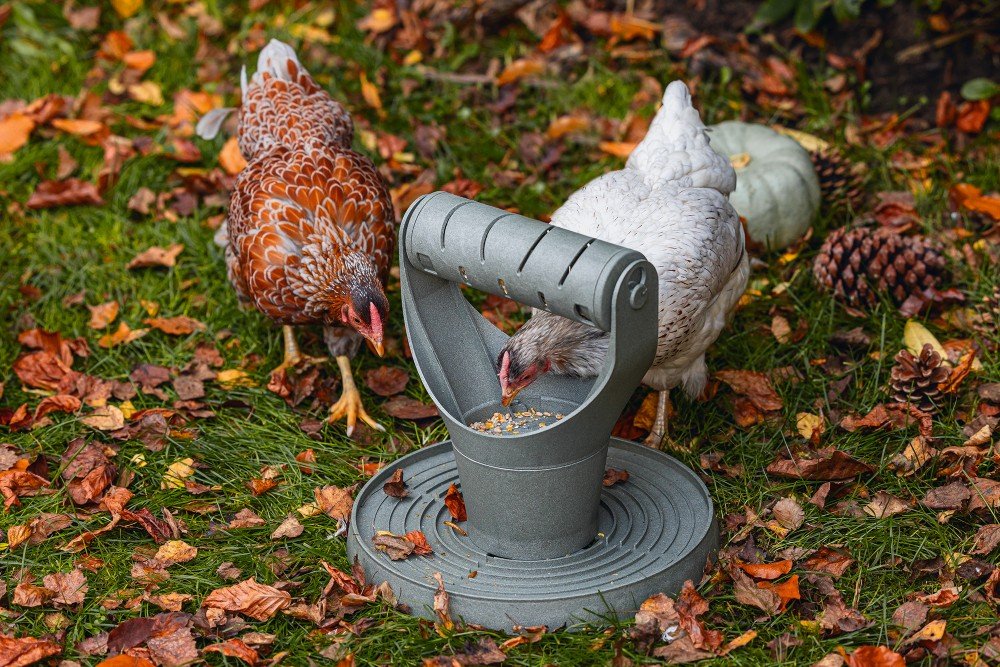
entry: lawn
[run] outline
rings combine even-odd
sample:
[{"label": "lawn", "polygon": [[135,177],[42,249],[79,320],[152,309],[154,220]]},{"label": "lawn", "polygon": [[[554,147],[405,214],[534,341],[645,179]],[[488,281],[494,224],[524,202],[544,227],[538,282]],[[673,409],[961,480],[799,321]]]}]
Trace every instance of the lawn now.
[{"label": "lawn", "polygon": [[[0,634],[47,639],[63,648],[60,658],[84,665],[102,661],[101,634],[173,606],[194,615],[210,592],[249,578],[287,590],[301,610],[258,620],[234,613],[210,630],[202,612],[194,628],[198,649],[238,636],[260,653],[260,663],[408,664],[463,653],[491,636],[501,646],[509,636],[456,624],[451,629],[398,612],[385,598],[340,611],[336,597],[311,621],[302,610],[322,599],[329,578],[322,563],[350,572],[336,520],[309,509],[316,487],[358,485],[376,463],[448,437],[440,421],[395,419],[382,408],[386,400],[362,386],[365,402],[388,432],[317,425],[338,393],[336,366],[328,363],[295,387],[304,395],[294,407],[268,387],[268,371],[281,361],[281,331],[260,314],[239,308],[213,236],[228,203],[225,135],[210,143],[191,136],[192,112],[211,93],[235,105],[240,69],[271,36],[291,42],[317,80],[355,116],[358,149],[372,156],[402,207],[419,193],[442,188],[542,219],[590,178],[621,166],[620,145],[636,140],[657,107],[659,85],[690,73],[691,62],[637,31],[593,32],[541,53],[542,34],[511,18],[500,28],[457,27],[433,17],[431,39],[399,26],[380,31],[383,15],[355,3],[252,3],[250,9],[219,2],[147,4],[120,1],[101,6],[99,21],[51,2],[0,4],[0,119],[49,94],[68,96],[59,117],[86,118],[96,127],[39,121],[29,141],[0,163],[0,416],[0,470],[25,465],[50,483],[0,514]],[[821,136],[867,167],[864,204],[824,203],[810,239],[786,253],[759,254],[743,305],[709,354],[709,368],[763,372],[780,397],[781,407],[756,423],[736,425],[732,390],[717,382],[714,397],[694,402],[674,393],[673,439],[690,447],[676,456],[701,474],[717,504],[727,563],[793,561],[800,595],[779,612],[748,604],[722,566],[695,584],[710,606],[699,620],[729,640],[748,639],[718,664],[810,664],[832,654],[827,665],[863,646],[886,646],[920,664],[997,659],[997,553],[972,554],[980,527],[998,522],[996,496],[974,507],[930,508],[929,490],[997,474],[990,438],[961,464],[940,453],[907,475],[892,463],[918,435],[916,425],[847,431],[838,422],[892,400],[885,388],[908,321],[888,299],[856,315],[816,287],[810,264],[827,232],[875,211],[882,192],[913,194],[912,227],[947,246],[950,272],[946,285],[965,297],[913,317],[953,351],[974,340],[980,365],[942,405],[932,422],[934,450],[964,445],[975,417],[997,414],[976,388],[1000,381],[997,330],[972,326],[979,304],[999,286],[997,220],[957,207],[948,194],[961,182],[990,193],[1000,189],[996,109],[981,132],[934,128],[935,99],[910,99],[882,115],[866,112],[867,91],[855,74],[772,47],[789,69],[788,92],[778,100],[748,88],[744,71],[699,60],[696,101],[707,123],[734,118],[783,124]],[[510,666],[660,663],[625,622],[613,627],[547,632],[505,649]],[[36,328],[73,342],[72,370],[102,380],[111,394],[31,421],[30,413],[55,388],[21,381],[13,367],[39,337]],[[864,471],[831,485],[825,504],[814,497],[823,483],[764,473],[776,458],[800,457],[807,443],[796,423],[802,413],[824,417],[825,430],[814,445],[831,446],[866,464]],[[154,519],[151,532],[128,520],[81,545],[74,538],[107,525],[111,515],[98,494],[62,480],[75,438],[93,445],[85,455],[116,486],[129,488],[131,514]],[[429,403],[405,349],[397,279],[391,281],[387,357],[363,353],[354,362],[356,376],[384,365],[409,373],[405,396]],[[36,208],[27,204],[42,182],[67,178],[101,184],[101,202]],[[81,601],[14,599],[18,585],[79,569],[89,586]],[[191,560],[157,565],[157,526],[198,550]],[[172,267],[127,268],[131,260],[148,248],[184,245]],[[851,560],[839,575],[803,564],[823,546]],[[884,492],[906,505],[898,514],[877,519],[864,509]],[[860,326],[870,342],[850,351],[831,343],[832,335]],[[784,498],[805,512],[792,530],[776,521],[773,509]],[[143,639],[123,647],[169,665],[169,650]],[[171,335],[144,320],[191,317],[195,324]],[[111,322],[93,322],[90,308],[113,301],[120,308]],[[643,436],[631,419],[648,390],[639,388],[620,427]],[[325,354],[318,331],[305,331],[300,340],[308,354]],[[289,515],[304,527],[295,537],[271,537]],[[906,630],[894,614],[906,602],[922,621]],[[524,315],[489,300],[495,317],[520,321]],[[563,116],[584,119],[567,135],[551,129]],[[773,331],[776,316],[788,320],[795,342]],[[233,528],[234,517],[249,508],[261,520]],[[906,638],[925,622],[940,620],[923,639]],[[235,664],[236,658],[207,651],[205,662]],[[178,482],[178,462],[188,459],[194,472]],[[836,75],[845,76],[844,90],[830,93]],[[23,525],[32,531],[30,540],[12,538]],[[120,324],[145,335],[127,341]],[[568,32],[585,31],[567,18]]]}]

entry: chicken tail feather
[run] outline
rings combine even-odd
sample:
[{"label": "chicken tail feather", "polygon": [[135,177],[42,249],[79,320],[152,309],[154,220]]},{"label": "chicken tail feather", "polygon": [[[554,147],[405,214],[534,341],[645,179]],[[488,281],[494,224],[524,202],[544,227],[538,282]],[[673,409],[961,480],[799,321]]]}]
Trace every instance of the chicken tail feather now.
[{"label": "chicken tail feather", "polygon": [[682,81],[674,81],[667,86],[661,107],[653,121],[645,138],[635,149],[629,158],[627,166],[641,172],[649,183],[657,185],[672,182],[683,187],[700,187],[711,188],[727,195],[736,188],[736,174],[729,162],[711,148],[708,132],[692,102],[690,92]]}]

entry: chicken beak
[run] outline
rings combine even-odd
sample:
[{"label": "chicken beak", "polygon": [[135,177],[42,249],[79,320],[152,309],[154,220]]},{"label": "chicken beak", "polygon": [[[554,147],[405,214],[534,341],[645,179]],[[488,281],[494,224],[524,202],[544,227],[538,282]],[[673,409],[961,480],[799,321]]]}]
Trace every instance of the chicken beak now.
[{"label": "chicken beak", "polygon": [[521,390],[521,387],[513,388],[507,387],[502,391],[501,404],[504,407],[508,407],[513,400]]},{"label": "chicken beak", "polygon": [[384,345],[382,341],[374,341],[370,339],[367,339],[367,343],[369,348],[380,357],[384,356]]}]

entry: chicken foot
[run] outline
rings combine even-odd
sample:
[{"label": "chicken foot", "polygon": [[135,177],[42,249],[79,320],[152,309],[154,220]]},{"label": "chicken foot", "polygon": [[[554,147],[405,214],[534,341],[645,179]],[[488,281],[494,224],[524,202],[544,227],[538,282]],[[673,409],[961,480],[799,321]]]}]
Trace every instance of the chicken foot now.
[{"label": "chicken foot", "polygon": [[325,422],[330,423],[346,418],[347,426],[346,435],[352,436],[358,418],[371,427],[380,431],[385,431],[384,427],[373,419],[364,409],[360,393],[356,386],[353,376],[349,357],[344,355],[338,355],[336,359],[342,378],[343,389],[340,399],[330,409],[330,413]]},{"label": "chicken foot", "polygon": [[284,353],[283,362],[272,371],[272,374],[296,367],[303,362],[315,364],[322,363],[328,360],[326,357],[319,357],[303,356],[300,351],[297,342],[294,330],[290,325],[283,325],[282,330],[284,349]]},{"label": "chicken foot", "polygon": [[670,410],[669,390],[658,391],[656,415],[649,436],[643,441],[646,446],[653,448],[677,452],[690,452],[690,445],[682,445],[673,440],[668,433],[668,414]]}]

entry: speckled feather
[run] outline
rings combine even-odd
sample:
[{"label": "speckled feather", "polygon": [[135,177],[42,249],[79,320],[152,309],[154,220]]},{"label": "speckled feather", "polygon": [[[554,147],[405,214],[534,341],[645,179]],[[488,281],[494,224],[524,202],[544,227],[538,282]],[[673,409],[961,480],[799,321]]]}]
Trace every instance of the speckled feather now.
[{"label": "speckled feather", "polygon": [[[708,134],[682,81],[668,85],[661,108],[642,143],[633,152],[624,169],[601,176],[574,193],[552,216],[552,224],[640,251],[657,269],[659,281],[659,325],[657,355],[643,381],[655,389],[666,390],[681,384],[690,395],[700,393],[708,377],[703,353],[717,338],[745,288],[750,271],[740,219],[727,200],[737,178],[729,162],[711,150]],[[507,344],[521,369],[538,359],[549,359],[553,373],[586,377],[596,375],[602,367],[608,343],[608,335],[593,336],[593,328],[538,310]]]},{"label": "speckled feather", "polygon": [[226,223],[215,239],[225,247],[229,277],[241,299],[249,302],[280,324],[321,324],[334,329],[324,333],[333,354],[353,354],[362,340],[352,329],[338,327],[340,310],[358,285],[384,286],[392,260],[395,238],[394,210],[385,185],[370,159],[349,149],[354,127],[347,111],[316,84],[288,46],[274,40],[261,52],[257,72],[248,83],[244,74],[244,99],[240,112],[239,145],[249,164],[237,178]]}]

